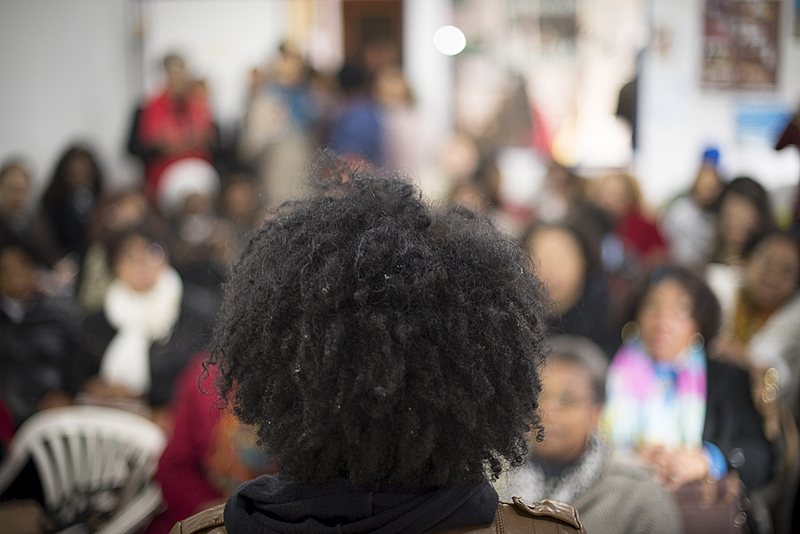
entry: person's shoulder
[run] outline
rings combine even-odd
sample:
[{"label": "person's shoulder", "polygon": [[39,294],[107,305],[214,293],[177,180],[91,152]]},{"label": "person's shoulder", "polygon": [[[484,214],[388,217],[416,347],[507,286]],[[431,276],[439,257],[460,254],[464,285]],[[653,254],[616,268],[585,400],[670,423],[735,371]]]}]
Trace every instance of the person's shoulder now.
[{"label": "person's shoulder", "polygon": [[436,534],[548,534],[585,533],[577,511],[572,505],[559,501],[548,499],[534,502],[514,496],[511,503],[500,502],[493,523],[486,525],[478,525],[436,532]]},{"label": "person's shoulder", "polygon": [[223,514],[224,512],[225,504],[221,504],[202,511],[194,515],[175,524],[170,531],[170,534],[228,534],[224,524]]}]

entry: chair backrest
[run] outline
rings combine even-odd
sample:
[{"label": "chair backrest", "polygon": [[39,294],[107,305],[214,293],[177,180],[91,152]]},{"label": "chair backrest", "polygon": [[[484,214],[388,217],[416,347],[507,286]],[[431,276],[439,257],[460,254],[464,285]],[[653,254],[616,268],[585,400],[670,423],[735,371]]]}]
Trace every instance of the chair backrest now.
[{"label": "chair backrest", "polygon": [[45,502],[45,509],[59,528],[89,520],[99,525],[113,515],[114,511],[123,507],[152,480],[166,440],[163,431],[151,421],[132,413],[110,408],[90,406],[72,406],[43,411],[32,416],[19,428],[0,467],[0,491],[8,487],[28,461],[32,459],[41,481]]}]

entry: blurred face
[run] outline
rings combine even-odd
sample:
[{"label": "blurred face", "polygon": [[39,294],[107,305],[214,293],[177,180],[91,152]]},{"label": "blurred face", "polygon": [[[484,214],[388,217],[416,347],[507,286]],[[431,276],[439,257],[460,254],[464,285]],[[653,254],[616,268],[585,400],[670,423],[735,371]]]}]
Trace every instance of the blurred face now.
[{"label": "blurred face", "polygon": [[256,202],[257,194],[253,185],[248,182],[236,182],[229,185],[225,192],[224,203],[225,213],[235,221],[244,221],[253,215],[256,210],[257,206]]},{"label": "blurred face", "polygon": [[739,194],[731,193],[726,195],[720,207],[719,218],[720,231],[722,240],[726,247],[734,253],[739,254],[746,239],[758,228],[760,216],[756,206],[747,198]]},{"label": "blurred face", "polygon": [[191,193],[185,198],[181,215],[204,215],[212,212],[213,204],[213,199],[210,195],[198,193]]},{"label": "blurred face", "polygon": [[637,321],[639,326],[641,339],[647,351],[654,359],[662,361],[672,360],[678,357],[689,347],[692,336],[700,330],[693,317],[694,302],[692,297],[679,282],[671,278],[667,278],[650,289],[645,297],[638,314]]},{"label": "blurred face", "polygon": [[585,282],[587,266],[580,245],[569,231],[558,228],[546,228],[536,232],[532,237],[529,243],[529,252],[556,306],[556,311],[562,313],[567,311],[575,305],[582,295]]},{"label": "blurred face", "polygon": [[114,269],[117,278],[128,285],[133,290],[139,292],[147,291],[153,288],[159,276],[167,265],[165,252],[161,246],[150,242],[139,236],[133,236],[122,245],[115,260]]},{"label": "blurred face", "polygon": [[617,175],[608,175],[600,179],[597,185],[596,194],[596,200],[599,206],[608,212],[616,219],[620,219],[626,215],[631,208],[633,203],[633,198],[624,177]]},{"label": "blurred face", "polygon": [[694,198],[698,205],[705,207],[710,206],[717,198],[721,192],[723,185],[716,171],[712,166],[704,165],[700,170],[697,176],[692,192]]},{"label": "blurred face", "polygon": [[6,173],[0,185],[0,209],[4,213],[12,216],[17,214],[24,210],[28,204],[30,195],[30,186],[27,174],[22,169],[14,168],[10,168]]},{"label": "blurred face", "polygon": [[785,236],[775,236],[762,241],[753,252],[745,267],[745,290],[748,296],[755,305],[763,309],[775,309],[785,302],[797,289],[800,272],[800,262],[798,258],[798,244]]},{"label": "blurred face", "polygon": [[169,93],[178,97],[183,96],[187,93],[191,86],[191,81],[184,62],[182,61],[172,61],[166,68],[166,83]]},{"label": "blurred face", "polygon": [[24,300],[30,296],[34,291],[35,287],[35,265],[28,255],[21,249],[14,247],[8,247],[0,252],[0,291],[8,297],[13,299]]},{"label": "blurred face", "polygon": [[82,186],[91,187],[93,184],[94,178],[92,162],[85,154],[78,154],[69,159],[67,166],[67,180],[69,185],[73,187],[78,187]]},{"label": "blurred face", "polygon": [[596,429],[602,406],[594,401],[591,375],[577,364],[553,358],[542,378],[543,386],[540,401],[544,431],[544,441],[539,443],[532,439],[532,448],[535,455],[543,460],[560,465],[566,465],[576,461],[585,450],[588,436]]}]

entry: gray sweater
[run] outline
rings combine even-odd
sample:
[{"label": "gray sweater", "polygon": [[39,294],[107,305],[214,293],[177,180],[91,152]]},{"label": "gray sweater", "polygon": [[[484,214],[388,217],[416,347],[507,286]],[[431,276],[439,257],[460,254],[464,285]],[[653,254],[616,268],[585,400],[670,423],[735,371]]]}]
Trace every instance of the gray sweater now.
[{"label": "gray sweater", "polygon": [[[609,455],[601,472],[595,483],[570,503],[577,509],[587,533],[610,534],[681,534],[683,530],[681,513],[671,494],[654,481],[651,471],[637,459],[614,450]],[[496,487],[502,501],[510,501],[512,496],[531,498],[519,482],[531,479],[523,473],[530,466],[525,466],[521,470],[501,479]],[[547,498],[547,496],[538,497],[536,490],[528,490],[529,494],[538,498]]]}]

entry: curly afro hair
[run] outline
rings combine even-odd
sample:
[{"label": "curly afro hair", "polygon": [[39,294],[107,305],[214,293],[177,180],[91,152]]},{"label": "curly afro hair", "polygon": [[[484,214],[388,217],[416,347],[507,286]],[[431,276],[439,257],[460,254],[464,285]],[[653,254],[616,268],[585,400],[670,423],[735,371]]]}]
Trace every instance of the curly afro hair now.
[{"label": "curly afro hair", "polygon": [[262,447],[275,460],[280,477],[309,485],[341,477],[357,484],[384,481],[425,487],[477,482],[485,477],[496,478],[505,467],[521,465],[526,457],[530,430],[541,433],[538,416],[539,370],[544,357],[546,303],[542,285],[534,275],[529,257],[481,217],[465,210],[434,212],[423,202],[418,191],[403,179],[367,168],[353,168],[328,152],[320,155],[310,175],[314,191],[309,198],[280,206],[254,235],[230,273],[208,363],[221,371],[216,386],[242,422],[256,426]]}]

